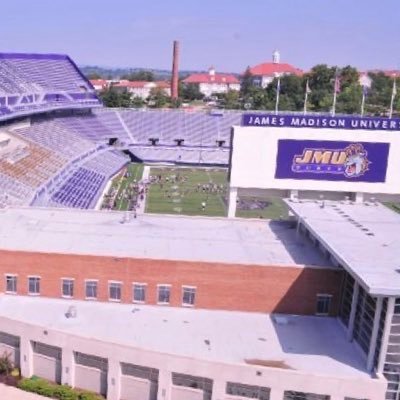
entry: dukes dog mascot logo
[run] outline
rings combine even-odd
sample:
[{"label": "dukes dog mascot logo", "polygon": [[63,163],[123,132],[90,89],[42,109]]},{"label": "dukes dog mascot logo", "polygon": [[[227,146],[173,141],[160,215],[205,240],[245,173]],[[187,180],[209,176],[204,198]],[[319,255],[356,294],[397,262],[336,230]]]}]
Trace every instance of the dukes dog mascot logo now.
[{"label": "dukes dog mascot logo", "polygon": [[362,176],[367,170],[368,172],[370,162],[367,157],[367,153],[362,144],[354,143],[342,149],[328,149],[306,148],[303,150],[303,154],[293,156],[292,171],[297,173],[336,174],[342,174],[348,178],[354,178]]}]

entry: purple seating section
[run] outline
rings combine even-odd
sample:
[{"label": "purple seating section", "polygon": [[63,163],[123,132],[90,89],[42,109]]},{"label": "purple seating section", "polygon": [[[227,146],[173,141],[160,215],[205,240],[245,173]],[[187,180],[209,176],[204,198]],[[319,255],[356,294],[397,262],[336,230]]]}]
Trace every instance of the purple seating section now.
[{"label": "purple seating section", "polygon": [[51,197],[50,205],[75,208],[94,208],[102,192],[102,190],[109,179],[123,168],[129,160],[118,152],[109,151],[98,153],[87,161],[72,174],[66,181]]},{"label": "purple seating section", "polygon": [[118,118],[118,113],[129,132],[134,139],[134,143],[139,144],[148,145],[151,138],[158,138],[158,145],[175,146],[177,139],[184,139],[183,146],[216,147],[216,142],[220,140],[225,142],[224,147],[228,148],[230,141],[230,130],[233,125],[240,125],[242,112],[228,112],[221,114],[213,115],[205,112],[169,111],[148,110],[144,111],[101,109],[97,109],[93,112],[104,124],[108,124],[111,130],[120,136],[122,141],[132,141],[127,134]]},{"label": "purple seating section", "polygon": [[56,119],[52,120],[45,120],[35,123],[29,127],[16,130],[15,132],[26,139],[32,141],[41,146],[51,150],[59,154],[68,159],[73,159],[86,152],[96,147],[96,144],[88,140],[81,136],[74,130],[69,129]]},{"label": "purple seating section", "polygon": [[63,108],[89,107],[100,106],[101,104],[96,95],[94,89],[69,57],[64,55],[52,55],[0,53],[0,119],[4,120],[14,116],[29,114]]},{"label": "purple seating section", "polygon": [[196,165],[219,165],[224,166],[228,165],[229,159],[229,149],[219,148],[197,148],[179,147],[181,148],[164,146],[140,146],[131,148],[132,153],[136,155],[139,159],[148,161],[149,162],[161,162]]},{"label": "purple seating section", "polygon": [[50,199],[57,205],[62,205],[71,208],[82,208],[86,209],[95,206],[96,195],[105,182],[105,176],[92,170],[80,167]]}]

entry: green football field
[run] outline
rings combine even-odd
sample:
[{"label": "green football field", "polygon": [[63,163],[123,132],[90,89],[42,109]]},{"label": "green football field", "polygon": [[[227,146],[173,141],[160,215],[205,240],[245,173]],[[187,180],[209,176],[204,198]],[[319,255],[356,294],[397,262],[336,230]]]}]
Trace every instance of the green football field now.
[{"label": "green football field", "polygon": [[[160,213],[190,215],[227,216],[227,209],[229,186],[227,179],[227,170],[211,168],[176,168],[158,167],[150,169],[150,175],[157,176],[161,175],[163,184],[153,184],[150,188],[147,197],[146,212],[153,213]],[[288,213],[287,208],[281,199],[274,198],[262,199],[262,200],[251,197],[246,198],[241,198],[238,204],[237,217],[248,218],[283,219],[287,218]],[[219,187],[218,191],[211,192],[202,190],[202,186],[207,184],[210,186],[215,184]],[[177,174],[180,178],[184,177],[186,179],[178,179],[179,183],[174,181]],[[206,202],[206,206],[203,212],[202,206],[202,202]],[[168,182],[165,180],[168,176]]]},{"label": "green football field", "polygon": [[[165,167],[155,167],[150,170],[150,176],[162,177],[160,181],[152,184],[149,189],[147,196],[146,207],[146,212],[153,213],[160,213],[192,215],[225,216],[227,213],[227,209],[224,199],[228,189],[227,176],[226,170],[212,168],[206,169]],[[205,209],[202,208],[202,203],[205,203]]]},{"label": "green football field", "polygon": [[[229,185],[227,178],[227,170],[218,168],[172,167],[151,167],[150,176],[156,177],[156,181],[150,185],[146,198],[145,212],[166,214],[187,215],[226,216],[228,199]],[[287,218],[287,208],[281,199],[275,198],[259,199],[252,197],[240,197],[237,207],[237,217],[248,218],[283,219]],[[102,205],[113,203],[112,209],[124,211],[132,208],[127,195],[131,183],[138,182],[142,179],[144,165],[132,163],[127,166],[126,172],[115,177],[108,193]]]}]

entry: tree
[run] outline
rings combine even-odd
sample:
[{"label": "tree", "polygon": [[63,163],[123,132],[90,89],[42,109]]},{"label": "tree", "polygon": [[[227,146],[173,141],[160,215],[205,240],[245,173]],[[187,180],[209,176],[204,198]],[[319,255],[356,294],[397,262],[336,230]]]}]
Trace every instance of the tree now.
[{"label": "tree", "polygon": [[361,109],[362,90],[361,86],[357,83],[358,84],[353,84],[347,87],[342,88],[337,98],[336,112],[340,113],[349,114],[359,114]]},{"label": "tree", "polygon": [[130,72],[132,73],[121,75],[121,79],[132,81],[147,81],[151,82],[155,80],[155,77],[153,72],[152,71],[144,70],[139,70],[141,71]]},{"label": "tree", "polygon": [[341,89],[345,89],[351,86],[358,86],[359,84],[359,73],[356,68],[352,67],[348,65],[340,70],[339,79],[340,77],[340,83]]},{"label": "tree", "polygon": [[253,76],[250,71],[250,67],[247,67],[246,71],[245,72],[241,78],[241,86],[240,93],[241,97],[246,99],[247,98],[252,95],[252,90],[254,86],[253,80]]},{"label": "tree", "polygon": [[169,98],[166,94],[164,90],[161,88],[152,88],[150,92],[149,99],[148,103],[151,107],[158,108],[164,107],[167,103]]},{"label": "tree", "polygon": [[239,96],[239,92],[234,90],[229,90],[229,91],[225,93],[221,96],[222,98],[222,102],[224,106],[224,108],[229,109],[239,109],[240,107]]},{"label": "tree", "polygon": [[88,73],[87,75],[87,79],[92,80],[102,79],[102,77],[99,73],[95,72],[91,72],[93,73]]},{"label": "tree", "polygon": [[204,98],[204,94],[200,92],[199,87],[198,85],[194,84],[180,84],[179,91],[180,95],[184,100],[191,101],[196,100],[200,100]]},{"label": "tree", "polygon": [[106,107],[119,107],[120,102],[119,97],[119,93],[117,93],[117,91],[112,88],[108,90],[103,91],[100,93],[100,97]]},{"label": "tree", "polygon": [[[380,72],[378,73],[374,73],[368,74],[372,81],[371,87],[368,93],[366,105],[366,109],[368,113],[376,115],[385,115],[390,107],[390,103],[392,94],[393,84],[393,78],[386,76],[384,73]],[[400,99],[398,95],[394,104],[394,110],[399,110],[398,100]],[[400,82],[400,79],[397,79],[397,86]]]},{"label": "tree", "polygon": [[311,89],[311,93],[309,96],[309,109],[315,111],[330,111],[332,106],[333,96],[334,80],[337,67],[329,67],[324,64],[320,64],[313,67],[309,73],[305,75],[305,79],[309,79],[309,85]]},{"label": "tree", "polygon": [[100,93],[100,96],[105,106],[114,108],[117,107],[126,108],[131,107],[132,101],[130,93],[125,90],[122,92],[117,91],[116,89],[111,87],[111,88]]},{"label": "tree", "polygon": [[135,108],[142,108],[144,105],[145,104],[143,99],[140,97],[136,96],[131,99],[131,106]]}]

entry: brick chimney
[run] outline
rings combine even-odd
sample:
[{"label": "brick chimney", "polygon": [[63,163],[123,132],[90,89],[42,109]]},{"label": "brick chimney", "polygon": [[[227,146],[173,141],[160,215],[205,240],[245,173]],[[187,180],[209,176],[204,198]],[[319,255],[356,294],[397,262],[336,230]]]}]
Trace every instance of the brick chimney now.
[{"label": "brick chimney", "polygon": [[178,63],[179,65],[179,42],[174,40],[173,45],[173,60],[172,69],[171,90],[171,97],[174,101],[175,100],[177,99],[179,95],[178,90],[179,68]]}]

